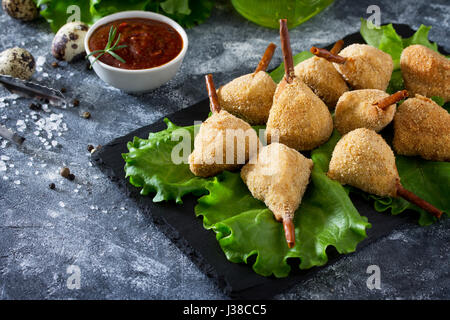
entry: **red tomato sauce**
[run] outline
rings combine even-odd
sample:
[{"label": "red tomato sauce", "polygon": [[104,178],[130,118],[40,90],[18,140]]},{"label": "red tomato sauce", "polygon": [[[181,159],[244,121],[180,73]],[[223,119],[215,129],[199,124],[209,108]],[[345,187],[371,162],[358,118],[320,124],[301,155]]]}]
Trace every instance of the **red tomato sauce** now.
[{"label": "red tomato sauce", "polygon": [[181,51],[183,47],[183,41],[179,33],[172,27],[166,23],[150,19],[140,18],[128,18],[114,21],[99,27],[93,32],[89,40],[89,48],[91,52],[98,50],[102,50],[106,47],[111,26],[118,28],[113,44],[120,34],[120,40],[118,45],[127,45],[127,47],[112,51],[125,60],[125,64],[106,52],[99,60],[104,63],[114,67],[125,69],[146,69],[161,66],[174,59]]}]

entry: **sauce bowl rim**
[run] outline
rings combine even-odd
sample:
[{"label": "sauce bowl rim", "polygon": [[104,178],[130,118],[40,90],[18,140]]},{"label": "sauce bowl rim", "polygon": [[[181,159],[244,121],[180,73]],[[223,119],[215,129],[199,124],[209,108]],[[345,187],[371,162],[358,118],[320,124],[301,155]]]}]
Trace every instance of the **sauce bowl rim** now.
[{"label": "sauce bowl rim", "polygon": [[[123,11],[108,15],[95,22],[89,29],[84,40],[85,50],[88,56],[91,52],[89,46],[89,40],[93,33],[101,26],[117,20],[137,18],[154,20],[166,23],[175,29],[182,38],[182,48],[176,57],[162,65],[150,68],[140,69],[125,69],[111,66],[98,60],[95,64],[99,63],[104,68],[114,71],[125,73],[143,73],[155,71],[161,71],[176,63],[184,57],[188,47],[188,38],[184,28],[172,19],[168,17],[151,11],[135,10],[131,10],[127,11]],[[88,61],[92,62],[96,57],[90,56]]]}]

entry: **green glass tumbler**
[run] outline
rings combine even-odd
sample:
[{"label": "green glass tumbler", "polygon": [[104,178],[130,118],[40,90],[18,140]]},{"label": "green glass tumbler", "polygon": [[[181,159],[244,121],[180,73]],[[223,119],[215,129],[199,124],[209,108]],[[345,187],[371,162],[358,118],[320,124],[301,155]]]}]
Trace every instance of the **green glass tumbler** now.
[{"label": "green glass tumbler", "polygon": [[236,10],[247,19],[259,25],[276,29],[279,28],[279,19],[285,18],[288,19],[288,28],[294,27],[308,20],[323,10],[334,2],[334,0],[232,0],[231,2]]}]

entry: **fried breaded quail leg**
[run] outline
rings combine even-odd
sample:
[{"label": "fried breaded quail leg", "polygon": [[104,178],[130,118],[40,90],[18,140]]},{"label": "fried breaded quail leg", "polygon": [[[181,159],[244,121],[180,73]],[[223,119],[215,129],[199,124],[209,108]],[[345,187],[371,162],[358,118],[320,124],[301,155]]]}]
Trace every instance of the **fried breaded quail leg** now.
[{"label": "fried breaded quail leg", "polygon": [[335,126],[341,135],[358,128],[367,128],[378,132],[388,125],[394,117],[396,110],[396,103],[407,96],[407,91],[401,91],[393,95],[389,95],[383,91],[376,89],[363,89],[346,92],[340,97],[336,106],[334,121]]},{"label": "fried breaded quail leg", "polygon": [[[337,102],[340,96],[349,89],[346,83],[340,74],[335,68],[332,63],[324,59],[317,57],[313,57],[299,63],[295,67],[295,75],[302,80],[305,84],[309,86],[314,93],[321,99],[322,99],[329,108],[335,108]],[[337,54],[343,44],[343,40],[337,42],[330,52]]]},{"label": "fried breaded quail leg", "polygon": [[364,128],[360,128],[352,131],[343,136],[335,146],[329,166],[328,176],[332,179],[336,180],[343,184],[347,184],[353,186],[371,194],[380,196],[401,197],[427,211],[438,218],[442,216],[442,211],[408,191],[401,184],[395,161],[394,153],[389,146],[379,134],[372,130]]},{"label": "fried breaded quail leg", "polygon": [[283,221],[285,236],[290,249],[295,245],[295,234],[293,221],[295,212],[298,208],[308,184],[313,164],[312,160],[306,158],[297,151],[282,144],[274,143],[262,148],[257,156],[257,160],[251,159],[249,163],[244,166],[241,171],[241,177],[248,187],[253,196],[258,199],[264,201],[267,206],[273,213],[277,221]]},{"label": "fried breaded quail leg", "polygon": [[274,96],[273,105],[270,111],[266,129],[267,142],[277,141],[297,150],[310,150],[315,148],[328,140],[333,130],[333,125],[331,115],[327,107],[322,100],[314,94],[308,86],[295,76],[288,32],[285,19],[280,20],[280,33],[285,65],[285,76],[278,86]]},{"label": "fried breaded quail leg", "polygon": [[422,45],[410,45],[402,51],[400,62],[401,66],[402,74],[406,88],[412,96],[419,94],[430,98],[434,96],[438,96],[442,98],[446,101],[450,101],[450,60],[436,52]]},{"label": "fried breaded quail leg", "polygon": [[438,105],[432,100],[420,95],[417,95],[413,98],[408,99],[400,105],[394,118],[394,133],[393,146],[395,151],[399,154],[409,156],[420,156],[425,159],[435,161],[450,161],[450,114],[443,108]]},{"label": "fried breaded quail leg", "polygon": [[211,106],[212,116],[202,123],[199,131],[194,141],[194,149],[189,158],[190,170],[194,175],[205,177],[213,176],[225,170],[235,170],[244,165],[252,154],[256,153],[260,145],[256,132],[249,124],[225,111],[220,108],[211,75],[207,75],[206,80]]},{"label": "fried breaded quail leg", "polygon": [[272,104],[274,94],[277,86],[268,73],[265,71],[269,64],[276,47],[272,42],[267,48],[259,64],[254,73],[244,75],[233,80],[227,84],[219,88],[217,92],[219,103],[223,109],[253,125],[257,125],[266,124]]},{"label": "fried breaded quail leg", "polygon": [[327,50],[314,47],[311,48],[311,52],[317,56],[324,58],[329,61],[333,62],[334,66],[350,86],[354,89],[378,89],[386,92],[392,73],[394,67],[392,57],[388,54],[378,49],[368,45],[362,44],[353,44],[343,49],[338,55],[333,54]]}]

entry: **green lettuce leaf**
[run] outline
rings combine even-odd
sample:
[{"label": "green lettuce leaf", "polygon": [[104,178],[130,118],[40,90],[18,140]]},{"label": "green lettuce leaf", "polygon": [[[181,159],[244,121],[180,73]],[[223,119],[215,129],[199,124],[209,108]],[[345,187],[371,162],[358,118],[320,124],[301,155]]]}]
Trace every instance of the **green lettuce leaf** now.
[{"label": "green lettuce leaf", "polygon": [[419,44],[427,47],[437,52],[438,52],[438,47],[436,43],[433,43],[429,41],[428,36],[430,29],[431,31],[431,26],[427,26],[421,25],[419,28],[412,37],[405,39],[403,39],[403,44],[404,48],[411,45],[415,44]]},{"label": "green lettuce leaf", "polygon": [[181,149],[179,155],[186,160],[193,147],[193,139],[195,126],[185,127],[181,128],[172,123],[168,119],[164,119],[168,129],[155,133],[150,133],[149,138],[145,139],[135,137],[133,141],[127,144],[129,152],[122,155],[125,161],[125,168],[126,176],[129,180],[131,184],[142,189],[140,194],[147,195],[150,193],[156,193],[153,199],[154,203],[166,200],[174,200],[178,203],[182,203],[182,196],[191,193],[197,195],[201,195],[207,192],[206,186],[213,178],[209,179],[205,179],[194,176],[189,169],[189,165],[184,161],[178,164],[173,163],[172,158],[172,152],[174,147],[180,143],[182,138],[179,134],[183,132],[188,134],[190,150],[185,153]]},{"label": "green lettuce leaf", "polygon": [[399,91],[403,90],[405,88],[404,83],[404,82],[400,68],[396,70],[394,70],[391,76],[390,83],[389,81],[388,87],[386,91],[387,93],[392,94]]},{"label": "green lettuce leaf", "polygon": [[91,7],[90,0],[63,0],[59,1],[51,0],[36,0],[37,6],[45,7],[45,9],[41,9],[40,13],[47,21],[50,25],[51,29],[56,32],[64,25],[73,13],[74,12],[67,12],[68,8],[73,5],[79,6],[80,10],[80,17],[81,21],[89,25],[93,24],[95,22],[93,17],[90,11]]},{"label": "green lettuce leaf", "polygon": [[190,15],[191,11],[189,7],[189,1],[187,0],[169,0],[165,1],[160,4],[161,7],[166,13],[171,14],[175,14],[177,13],[185,15]]},{"label": "green lettuce leaf", "polygon": [[[407,157],[396,154],[396,162],[399,174],[401,178],[401,182],[404,187],[448,214],[450,211],[450,197],[448,197],[450,190],[450,163],[446,162],[437,162],[429,161],[416,157]],[[423,226],[433,224],[437,219],[421,209],[401,198],[383,198],[372,196],[375,201],[375,209],[380,212],[384,211],[390,208],[392,214],[396,215],[407,209],[411,209],[420,213],[419,224]]]},{"label": "green lettuce leaf", "polygon": [[189,28],[204,22],[210,16],[215,0],[131,0],[124,1],[116,0],[34,0],[38,6],[41,6],[41,14],[50,24],[53,31],[56,32],[65,24],[72,13],[67,13],[67,8],[72,5],[76,5],[80,7],[81,11],[81,21],[89,25],[91,25],[101,18],[105,16],[116,12],[130,10],[146,10],[156,12],[168,16],[176,21],[184,27]]},{"label": "green lettuce leaf", "polygon": [[[341,254],[355,251],[357,244],[366,237],[366,230],[370,225],[365,217],[361,217],[353,205],[346,190],[338,183],[329,179],[324,172],[334,144],[340,138],[336,132],[329,142],[314,152],[312,158],[316,165],[313,170],[310,184],[295,218],[297,245],[291,250],[286,245],[282,224],[275,221],[273,215],[261,201],[254,199],[238,173],[225,172],[214,178],[207,179],[195,177],[190,171],[188,165],[183,162],[176,164],[172,161],[173,149],[181,140],[173,137],[179,136],[180,129],[186,130],[183,136],[191,139],[188,145],[192,148],[195,127],[178,127],[166,119],[167,129],[156,133],[151,133],[148,139],[135,138],[128,145],[129,152],[124,154],[126,176],[134,186],[141,188],[141,194],[156,193],[152,201],[174,200],[181,204],[183,195],[190,193],[197,195],[208,194],[199,199],[195,211],[196,215],[202,216],[205,228],[214,230],[218,241],[228,259],[233,262],[247,262],[249,257],[257,255],[253,269],[259,274],[267,276],[286,277],[291,269],[287,262],[287,258],[300,258],[300,268],[304,269],[325,264],[328,260],[326,250],[328,246],[334,246]],[[182,154],[182,158],[188,155]]]},{"label": "green lettuce leaf", "polygon": [[238,263],[248,263],[251,256],[256,255],[255,262],[252,267],[256,273],[266,276],[286,277],[292,269],[287,262],[287,258],[300,258],[300,268],[305,269],[326,264],[328,260],[326,250],[328,246],[334,246],[339,253],[349,253],[355,251],[358,243],[366,238],[366,230],[370,225],[365,217],[361,217],[353,205],[345,189],[338,183],[328,178],[323,168],[332,151],[332,146],[339,138],[339,134],[335,133],[329,143],[314,151],[312,158],[315,164],[312,173],[310,183],[294,219],[296,238],[296,246],[290,250],[286,244],[282,224],[276,221],[271,212],[264,203],[254,199],[238,173],[225,172],[219,176],[217,180],[207,186],[209,194],[200,198],[195,210],[197,216],[203,216],[204,227],[216,231],[216,237],[228,260]]},{"label": "green lettuce leaf", "polygon": [[379,49],[385,52],[390,54],[393,60],[394,64],[394,71],[400,67],[400,59],[401,53],[403,49],[403,43],[402,39],[396,32],[392,24],[387,25],[383,26],[377,27],[370,22],[365,20],[361,17],[361,25],[360,32],[366,43]]},{"label": "green lettuce leaf", "polygon": [[103,17],[111,14],[123,11],[132,10],[145,10],[150,0],[129,0],[125,1],[109,0],[91,0],[90,10],[94,21],[98,20]]}]

